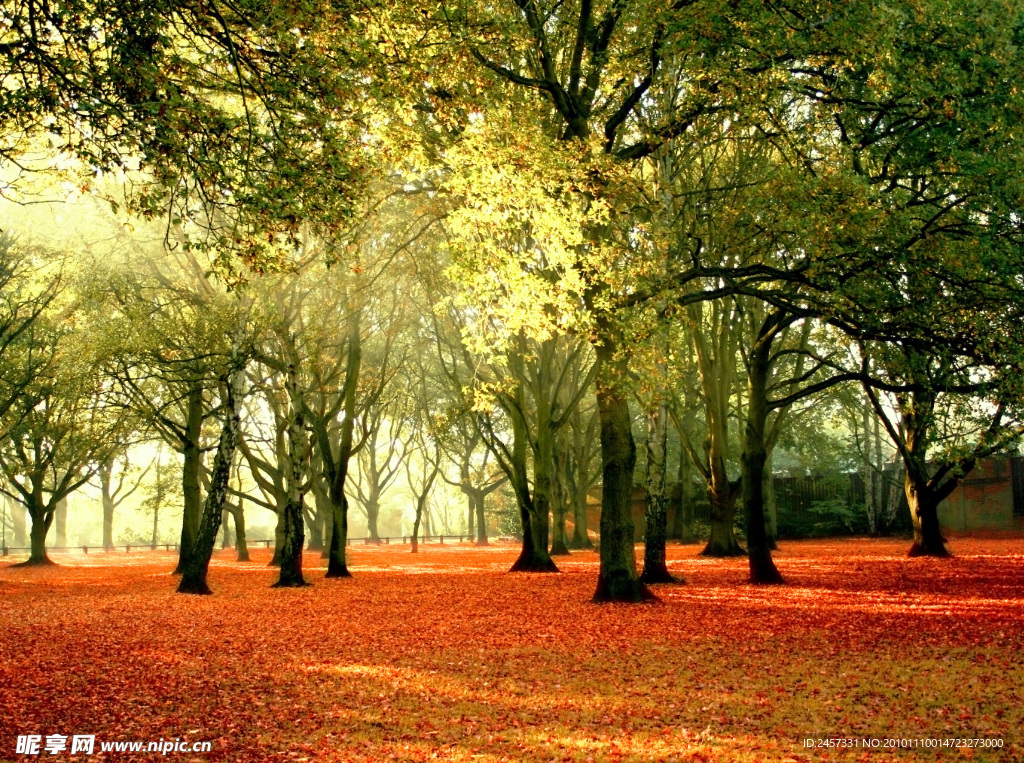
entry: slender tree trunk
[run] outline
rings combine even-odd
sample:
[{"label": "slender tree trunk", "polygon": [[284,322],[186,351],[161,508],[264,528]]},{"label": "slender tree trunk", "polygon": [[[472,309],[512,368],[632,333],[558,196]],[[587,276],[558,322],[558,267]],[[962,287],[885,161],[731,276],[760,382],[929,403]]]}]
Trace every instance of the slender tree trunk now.
[{"label": "slender tree trunk", "polygon": [[287,499],[278,504],[277,510],[275,511],[276,517],[274,536],[274,552],[272,558],[268,563],[268,566],[279,567],[281,563],[282,551],[285,541],[285,516],[284,509]]},{"label": "slender tree trunk", "polygon": [[284,509],[284,542],[282,547],[280,577],[274,587],[302,587],[308,585],[303,576],[302,565],[304,541],[304,466],[309,448],[303,413],[303,406],[298,387],[297,369],[294,363],[290,363],[285,374],[285,384],[289,402],[289,417],[287,431],[287,470],[286,475],[287,499]]},{"label": "slender tree trunk", "polygon": [[773,561],[766,526],[764,506],[764,478],[768,455],[765,445],[765,429],[769,411],[767,395],[770,355],[774,331],[763,328],[748,358],[748,401],[742,458],[742,492],[745,511],[750,577],[750,582],[757,584],[779,584],[784,582]]},{"label": "slender tree trunk", "polygon": [[158,541],[159,517],[159,509],[160,507],[159,502],[154,502],[153,509],[153,522],[151,538],[151,548],[155,550]]},{"label": "slender tree trunk", "polygon": [[673,528],[672,536],[681,543],[687,544],[696,542],[694,527],[693,484],[693,464],[685,450],[681,449],[677,473],[678,491],[679,491]]},{"label": "slender tree trunk", "polygon": [[418,539],[422,517],[422,508],[417,501],[417,506],[414,518],[411,540],[411,553],[418,553]]},{"label": "slender tree trunk", "polygon": [[178,593],[205,594],[211,593],[206,581],[209,564],[213,552],[229,484],[231,467],[240,429],[240,409],[244,378],[244,365],[237,355],[237,346],[233,350],[231,359],[233,367],[226,381],[225,417],[210,479],[210,485],[203,508],[203,513],[195,544],[184,570],[178,589]]},{"label": "slender tree trunk", "polygon": [[100,466],[99,472],[101,484],[101,495],[103,518],[103,548],[108,551],[113,550],[114,544],[112,530],[115,502],[111,492],[111,474],[112,464],[108,462]]},{"label": "slender tree trunk", "polygon": [[550,551],[551,556],[561,555],[566,556],[570,555],[566,525],[567,516],[570,509],[569,501],[570,497],[565,475],[569,458],[564,436],[560,441],[556,437],[556,449],[553,460],[552,481],[552,541]]},{"label": "slender tree trunk", "polygon": [[774,449],[767,451],[763,477],[763,497],[766,519],[766,527],[768,546],[773,551],[778,550],[777,540],[778,536],[777,504],[776,500],[773,463]]},{"label": "slender tree trunk", "polygon": [[476,546],[485,546],[489,545],[485,517],[485,494],[481,491],[473,497],[477,522],[477,531]]},{"label": "slender tree trunk", "polygon": [[314,498],[314,503],[316,510],[312,512],[305,511],[304,514],[307,520],[306,525],[309,536],[309,540],[307,546],[307,550],[311,552],[322,552],[324,548],[323,530],[324,524],[319,503]]},{"label": "slender tree trunk", "polygon": [[221,548],[224,549],[231,547],[232,541],[230,509],[226,504],[222,514],[221,525]]},{"label": "slender tree trunk", "polygon": [[646,493],[646,520],[644,565],[641,580],[644,584],[667,583],[682,582],[668,571],[666,557],[667,519],[666,473],[667,427],[668,413],[666,403],[662,400],[656,403],[648,413]]},{"label": "slender tree trunk", "polygon": [[54,515],[55,532],[56,536],[55,541],[55,546],[63,550],[67,548],[67,534],[66,530],[67,524],[68,500],[66,496],[58,500],[56,504]]},{"label": "slender tree trunk", "polygon": [[463,482],[463,492],[467,499],[467,532],[470,537],[475,536],[475,497],[470,491],[466,490],[465,485],[468,479],[468,475],[464,475]]},{"label": "slender tree trunk", "polygon": [[512,470],[511,478],[515,490],[520,511],[523,533],[521,553],[509,572],[559,572],[549,554],[546,541],[547,512],[544,510],[544,529],[539,528],[541,512],[534,504],[534,498],[530,494],[526,463],[527,455],[527,439],[526,424],[518,413],[513,411],[511,416],[513,427]]},{"label": "slender tree trunk", "polygon": [[247,546],[247,540],[243,504],[240,498],[238,503],[229,505],[227,509],[231,514],[234,521],[236,553],[236,560],[240,562],[246,562],[250,561],[250,557]]},{"label": "slender tree trunk", "polygon": [[371,497],[365,507],[367,515],[367,533],[369,538],[373,541],[379,543],[380,539],[378,528],[380,506],[379,501]]},{"label": "slender tree trunk", "polygon": [[566,527],[567,509],[569,508],[560,502],[554,508],[552,543],[549,555],[554,556],[559,555],[566,556],[570,555]]},{"label": "slender tree trunk", "polygon": [[185,436],[182,446],[183,466],[182,479],[183,509],[178,562],[173,574],[183,574],[196,541],[202,510],[201,478],[202,458],[200,443],[203,415],[203,391],[201,386],[197,385],[188,391]]},{"label": "slender tree trunk", "polygon": [[325,421],[318,422],[314,428],[322,462],[328,479],[328,492],[331,508],[331,521],[327,578],[340,578],[351,577],[346,560],[346,550],[348,534],[347,510],[348,506],[344,491],[348,467],[353,448],[352,439],[356,407],[356,391],[361,365],[361,342],[358,311],[351,311],[348,321],[348,354],[346,366],[346,378],[343,390],[343,416],[340,426],[339,440],[336,460]]},{"label": "slender tree trunk", "polygon": [[573,536],[569,544],[570,549],[586,550],[590,550],[594,548],[593,542],[590,540],[588,528],[587,509],[587,496],[585,492],[580,492],[574,496],[573,505],[573,515],[574,523]]},{"label": "slender tree trunk", "polygon": [[26,530],[27,521],[26,520],[27,513],[24,505],[18,500],[9,496],[5,496],[7,502],[11,517],[14,536],[13,542],[15,547],[21,547],[25,546],[28,540]]},{"label": "slender tree trunk", "polygon": [[603,483],[600,528],[600,566],[597,587],[593,598],[594,602],[639,602],[656,598],[640,580],[637,572],[634,545],[634,526],[631,513],[631,502],[636,455],[628,403],[621,386],[628,377],[626,360],[616,358],[613,329],[607,325],[601,325],[598,332],[604,341],[595,348],[600,371],[597,380],[597,403],[599,412]]}]

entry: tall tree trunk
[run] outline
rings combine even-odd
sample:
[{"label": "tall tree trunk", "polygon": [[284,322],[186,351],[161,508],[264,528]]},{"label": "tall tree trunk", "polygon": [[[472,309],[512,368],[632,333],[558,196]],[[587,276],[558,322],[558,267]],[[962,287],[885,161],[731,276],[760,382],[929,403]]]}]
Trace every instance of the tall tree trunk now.
[{"label": "tall tree trunk", "polygon": [[303,404],[299,393],[297,369],[294,362],[289,364],[285,376],[285,384],[289,402],[289,413],[287,431],[287,465],[286,480],[287,498],[284,509],[284,542],[282,547],[280,577],[273,587],[302,587],[308,585],[303,576],[302,564],[304,541],[304,468],[309,446],[303,413]]},{"label": "tall tree trunk", "polygon": [[68,500],[66,496],[57,501],[54,513],[55,535],[55,546],[63,550],[67,548],[67,526]]},{"label": "tall tree trunk", "polygon": [[221,548],[224,549],[231,547],[232,542],[230,506],[225,505],[222,516],[221,525]]},{"label": "tall tree trunk", "polygon": [[215,544],[229,483],[231,468],[240,428],[240,409],[244,380],[244,364],[239,356],[236,340],[231,359],[232,367],[225,384],[225,406],[226,412],[210,479],[210,485],[203,508],[202,517],[194,546],[184,570],[178,589],[179,593],[203,594],[207,595],[211,593],[206,581],[209,564]]},{"label": "tall tree trunk", "polygon": [[372,497],[368,500],[365,506],[367,517],[367,533],[369,538],[373,541],[379,543],[380,539],[378,528],[380,506],[379,501]]},{"label": "tall tree trunk", "polygon": [[603,483],[600,528],[600,565],[597,587],[593,598],[594,602],[639,602],[656,598],[640,580],[637,572],[634,545],[634,525],[631,513],[631,502],[636,454],[627,399],[622,388],[628,376],[626,360],[616,357],[617,350],[609,316],[600,316],[598,334],[604,341],[595,347],[599,372],[597,378],[597,404],[599,412]]},{"label": "tall tree trunk", "polygon": [[763,497],[766,519],[766,529],[769,548],[773,551],[777,550],[778,530],[778,522],[773,463],[774,449],[769,449],[766,456],[763,478]]},{"label": "tall tree trunk", "polygon": [[323,530],[324,526],[323,517],[319,503],[314,499],[315,511],[309,511],[307,507],[304,511],[304,515],[309,538],[307,546],[307,550],[311,552],[322,552],[324,548]]},{"label": "tall tree trunk", "polygon": [[325,578],[339,578],[352,577],[347,567],[346,554],[348,531],[347,511],[348,507],[347,499],[343,492],[336,494],[332,487],[331,493],[332,515],[328,562],[328,567]]},{"label": "tall tree trunk", "polygon": [[587,513],[587,493],[581,491],[574,496],[573,505],[573,517],[574,523],[573,536],[569,543],[570,549],[589,550],[595,548],[589,536]]},{"label": "tall tree trunk", "polygon": [[285,541],[285,516],[284,509],[287,499],[279,504],[275,512],[276,518],[274,537],[274,551],[271,559],[268,563],[268,566],[279,567],[281,563],[282,551]]},{"label": "tall tree trunk", "polygon": [[673,538],[684,544],[694,543],[696,539],[694,528],[693,479],[693,464],[685,450],[681,449],[677,472],[678,496],[672,534]]},{"label": "tall tree trunk", "polygon": [[568,510],[567,506],[560,502],[555,506],[552,527],[552,542],[549,555],[554,556],[558,555],[567,556],[571,553],[568,547],[568,540],[566,526],[566,521]]},{"label": "tall tree trunk", "polygon": [[200,443],[203,415],[203,388],[197,383],[189,392],[187,400],[185,433],[182,445],[183,466],[182,479],[183,509],[178,562],[173,574],[183,574],[196,541],[202,510],[201,474],[202,458]]},{"label": "tall tree trunk", "polygon": [[348,340],[349,344],[343,393],[343,417],[341,421],[337,452],[335,456],[326,422],[318,421],[314,427],[314,431],[328,483],[328,492],[331,508],[331,521],[328,565],[326,578],[343,578],[351,576],[346,560],[346,550],[348,534],[347,499],[344,492],[349,462],[353,447],[352,437],[356,408],[356,394],[361,365],[361,345],[359,313],[353,309],[348,317]]},{"label": "tall tree trunk", "polygon": [[15,547],[21,547],[25,546],[28,540],[26,531],[27,519],[26,521],[27,513],[24,504],[20,501],[10,496],[5,496],[11,517],[14,536],[13,542]]},{"label": "tall tree trunk", "polygon": [[561,555],[566,556],[570,555],[566,525],[566,521],[570,506],[569,502],[571,497],[565,475],[568,467],[569,457],[569,451],[564,435],[556,439],[556,450],[553,456],[552,487],[552,541],[550,551],[551,556]]},{"label": "tall tree trunk", "polygon": [[484,509],[485,511],[485,496],[482,491],[473,497],[476,515],[477,525],[477,531],[476,546],[485,546],[489,545],[488,540],[487,530]]},{"label": "tall tree trunk", "polygon": [[467,499],[467,532],[470,537],[475,536],[475,498],[473,494],[465,489],[468,479],[468,473],[464,473],[462,478],[463,492]]},{"label": "tall tree trunk", "polygon": [[243,504],[240,498],[238,504],[229,505],[227,510],[231,512],[234,521],[236,550],[236,560],[240,562],[246,562],[250,561],[250,557],[247,546],[247,540]]},{"label": "tall tree trunk", "polygon": [[111,491],[112,469],[112,463],[108,461],[100,465],[99,472],[101,487],[101,497],[103,517],[103,548],[108,551],[113,550],[114,545],[112,532],[113,516],[115,508],[115,501]]},{"label": "tall tree trunk", "polygon": [[158,540],[159,518],[159,512],[160,506],[159,502],[154,502],[153,509],[153,522],[151,538],[151,548],[155,550]]},{"label": "tall tree trunk", "polygon": [[519,412],[523,410],[521,402],[510,411],[513,429],[512,466],[513,473],[510,477],[515,491],[520,512],[523,533],[521,553],[509,572],[559,572],[549,554],[546,540],[547,532],[547,514],[545,505],[543,528],[539,528],[541,512],[534,504],[534,497],[530,493],[527,469],[527,426]]},{"label": "tall tree trunk", "polygon": [[768,457],[765,441],[766,422],[769,413],[767,389],[771,348],[778,316],[771,316],[762,328],[747,360],[748,390],[748,401],[742,458],[742,491],[745,513],[750,575],[750,582],[757,584],[779,584],[784,582],[772,559],[770,545],[766,529],[764,505],[764,485],[765,469]]},{"label": "tall tree trunk", "polygon": [[646,448],[647,452],[646,477],[646,522],[644,564],[641,581],[646,584],[682,582],[668,571],[666,559],[667,515],[666,507],[668,500],[665,489],[666,479],[667,422],[668,416],[667,406],[663,400],[657,400],[647,415],[648,433]]}]

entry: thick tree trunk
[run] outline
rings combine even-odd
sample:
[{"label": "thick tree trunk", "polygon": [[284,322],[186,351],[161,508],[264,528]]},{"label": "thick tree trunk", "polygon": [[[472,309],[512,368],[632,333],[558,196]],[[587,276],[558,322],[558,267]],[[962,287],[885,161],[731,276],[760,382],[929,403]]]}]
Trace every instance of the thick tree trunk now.
[{"label": "thick tree trunk", "polygon": [[551,548],[549,554],[553,556],[559,555],[566,556],[570,555],[570,551],[568,547],[568,540],[566,528],[567,507],[560,502],[554,509],[552,540]]},{"label": "thick tree trunk", "polygon": [[352,577],[347,567],[346,552],[348,530],[347,513],[347,499],[342,492],[340,495],[332,495],[332,521],[329,546],[328,567],[325,578],[339,578]]},{"label": "thick tree trunk", "polygon": [[593,598],[594,602],[638,602],[657,599],[640,580],[637,572],[634,545],[634,525],[631,513],[631,501],[636,454],[627,399],[621,388],[628,376],[626,362],[617,358],[611,327],[604,324],[599,331],[603,342],[595,348],[599,367],[597,386],[597,403],[599,412],[603,483],[600,528],[600,565],[597,587]]},{"label": "thick tree trunk", "polygon": [[173,574],[183,574],[196,541],[202,510],[201,476],[202,458],[200,443],[203,415],[203,390],[198,385],[190,390],[187,401],[185,436],[182,445],[183,466],[182,479],[183,509],[178,562]]},{"label": "thick tree trunk", "polygon": [[700,555],[715,558],[722,558],[742,556],[747,555],[736,539],[734,529],[736,506],[736,501],[740,491],[740,480],[729,483],[723,491],[709,491],[709,498],[711,511],[710,522],[710,539]]},{"label": "thick tree trunk", "polygon": [[938,515],[939,502],[927,489],[915,484],[911,478],[908,471],[905,484],[906,495],[910,510],[914,533],[913,544],[909,552],[910,557],[925,556],[944,558],[951,556],[945,545],[945,540],[942,535]]},{"label": "thick tree trunk", "polygon": [[467,499],[467,532],[470,537],[475,536],[475,500],[472,493],[465,489],[465,485],[469,475],[463,475],[463,492]]},{"label": "thick tree trunk", "polygon": [[53,561],[48,557],[45,544],[47,534],[53,521],[53,512],[47,511],[41,505],[37,507],[27,506],[27,512],[31,520],[31,525],[29,533],[30,549],[29,559],[16,566],[35,566],[54,565]]},{"label": "thick tree trunk", "polygon": [[233,368],[227,380],[225,402],[226,413],[210,478],[210,484],[204,505],[202,517],[194,546],[184,570],[178,589],[179,593],[201,594],[206,595],[211,593],[206,581],[209,564],[214,548],[224,505],[226,500],[231,468],[240,428],[240,409],[244,378],[244,366],[234,353],[232,357]]},{"label": "thick tree trunk", "polygon": [[646,584],[683,582],[668,571],[666,557],[667,521],[666,471],[667,427],[668,410],[664,402],[659,402],[648,414],[646,493],[646,520],[644,565],[640,580]]},{"label": "thick tree trunk", "polygon": [[373,541],[379,543],[380,539],[378,528],[380,505],[377,500],[371,498],[367,503],[365,507],[367,515],[367,533],[369,538]]},{"label": "thick tree trunk", "polygon": [[272,587],[300,587],[309,585],[303,578],[302,568],[303,548],[305,540],[304,526],[301,501],[290,497],[284,508],[285,529],[281,555],[280,574],[278,581]]}]

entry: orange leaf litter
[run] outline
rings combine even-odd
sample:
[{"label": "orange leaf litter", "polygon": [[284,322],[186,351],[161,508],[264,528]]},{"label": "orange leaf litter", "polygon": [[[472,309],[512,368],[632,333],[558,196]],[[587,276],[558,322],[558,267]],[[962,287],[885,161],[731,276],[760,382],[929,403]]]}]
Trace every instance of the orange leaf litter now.
[{"label": "orange leaf litter", "polygon": [[[562,574],[507,574],[518,550],[513,546],[426,545],[414,556],[405,545],[351,548],[352,580],[324,580],[319,554],[305,554],[310,589],[270,589],[277,575],[263,550],[249,563],[235,563],[231,551],[218,552],[210,571],[211,598],[176,595],[170,553],[57,555],[58,569],[0,568],[0,760],[155,760],[160,753],[100,752],[100,741],[210,741],[210,752],[166,754],[176,761],[429,760],[466,761],[871,760],[1024,759],[1024,540],[953,540],[951,560],[907,559],[907,541],[857,539],[785,543],[776,558],[788,586],[761,588],[745,584],[746,561],[699,559],[697,546],[669,546],[670,569],[687,579],[685,586],[657,587],[660,604],[592,605],[598,560],[590,551],[557,560]],[[94,755],[16,755],[17,736],[31,734],[96,735]],[[900,752],[808,749],[804,739],[826,737],[938,740],[938,746]],[[958,748],[941,740],[1001,739],[1002,749]]]}]

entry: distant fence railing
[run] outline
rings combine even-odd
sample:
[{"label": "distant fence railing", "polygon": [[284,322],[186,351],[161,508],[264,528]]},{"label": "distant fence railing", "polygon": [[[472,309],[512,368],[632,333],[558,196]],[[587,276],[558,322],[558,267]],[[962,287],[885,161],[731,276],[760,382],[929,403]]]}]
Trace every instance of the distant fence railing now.
[{"label": "distant fence railing", "polygon": [[[47,552],[63,553],[80,551],[86,554],[95,551],[110,553],[124,550],[126,554],[133,550],[161,550],[178,552],[180,544],[170,543],[161,543],[157,544],[117,544],[113,546],[91,546],[87,545],[77,546],[46,547]],[[402,544],[409,545],[413,536],[397,536],[395,537],[381,537],[377,539],[367,537],[347,539],[347,547],[358,544],[369,545],[391,545],[393,541],[397,545]],[[457,543],[476,541],[476,536],[464,534],[460,535],[445,534],[441,535],[418,536],[418,543],[427,543],[436,541],[443,546],[446,541]],[[7,556],[14,552],[30,552],[32,548],[25,546],[1,546],[0,556]],[[262,546],[269,548],[276,542],[272,539],[247,539],[246,544],[250,546]]]}]

